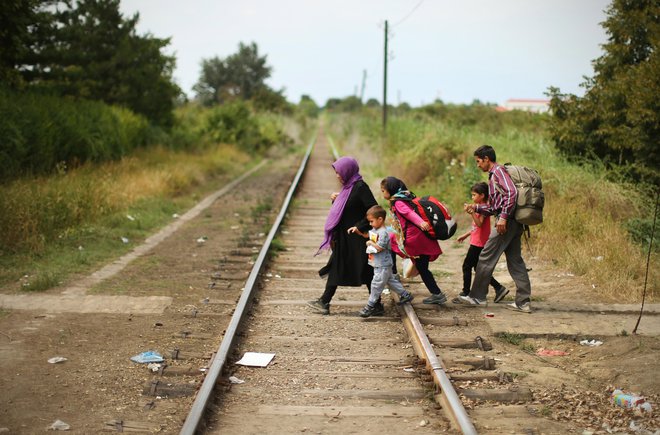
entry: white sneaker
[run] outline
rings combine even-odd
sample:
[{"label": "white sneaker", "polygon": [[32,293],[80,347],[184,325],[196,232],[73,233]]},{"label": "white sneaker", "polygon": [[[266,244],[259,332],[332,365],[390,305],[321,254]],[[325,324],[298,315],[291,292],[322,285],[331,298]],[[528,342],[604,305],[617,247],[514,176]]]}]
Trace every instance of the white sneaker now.
[{"label": "white sneaker", "polygon": [[530,303],[526,303],[520,306],[516,305],[518,304],[514,302],[513,303],[507,304],[506,303],[505,308],[510,309],[514,311],[530,314],[531,312],[531,305]]},{"label": "white sneaker", "polygon": [[479,306],[480,307],[487,307],[488,304],[487,300],[479,300],[479,299],[468,296],[459,296],[458,298],[459,302],[455,302],[461,305],[465,305],[475,307]]}]

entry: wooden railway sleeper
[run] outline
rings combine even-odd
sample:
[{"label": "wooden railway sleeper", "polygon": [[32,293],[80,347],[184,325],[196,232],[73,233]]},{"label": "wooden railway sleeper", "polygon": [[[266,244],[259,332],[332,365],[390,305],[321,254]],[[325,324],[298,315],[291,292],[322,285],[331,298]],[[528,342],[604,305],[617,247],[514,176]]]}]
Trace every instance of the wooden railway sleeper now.
[{"label": "wooden railway sleeper", "polygon": [[481,336],[477,336],[475,339],[476,344],[479,349],[480,350],[484,351],[484,344]]}]

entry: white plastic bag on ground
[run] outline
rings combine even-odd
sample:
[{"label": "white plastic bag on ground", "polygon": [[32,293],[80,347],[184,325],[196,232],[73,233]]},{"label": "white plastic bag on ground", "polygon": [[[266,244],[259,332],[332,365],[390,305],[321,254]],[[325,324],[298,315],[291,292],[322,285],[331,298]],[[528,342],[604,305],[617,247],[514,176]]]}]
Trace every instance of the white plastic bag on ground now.
[{"label": "white plastic bag on ground", "polygon": [[402,264],[402,274],[403,278],[411,278],[418,275],[419,273],[416,268],[414,262],[409,258],[404,258]]}]

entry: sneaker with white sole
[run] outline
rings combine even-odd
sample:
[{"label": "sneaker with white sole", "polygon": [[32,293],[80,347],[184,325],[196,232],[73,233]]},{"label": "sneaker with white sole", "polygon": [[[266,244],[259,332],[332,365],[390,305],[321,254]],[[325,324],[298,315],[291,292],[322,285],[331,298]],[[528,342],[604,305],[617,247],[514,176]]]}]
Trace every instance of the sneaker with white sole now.
[{"label": "sneaker with white sole", "polygon": [[496,294],[494,299],[494,303],[498,303],[502,301],[504,298],[509,292],[509,291],[506,287],[502,286],[499,290],[496,291]]},{"label": "sneaker with white sole", "polygon": [[487,307],[488,303],[486,299],[482,300],[472,297],[468,296],[459,296],[456,301],[457,304],[462,305],[473,307]]},{"label": "sneaker with white sole", "polygon": [[531,312],[531,305],[529,302],[523,304],[519,306],[516,302],[515,302],[505,305],[505,308],[510,309],[514,311],[530,314]]}]

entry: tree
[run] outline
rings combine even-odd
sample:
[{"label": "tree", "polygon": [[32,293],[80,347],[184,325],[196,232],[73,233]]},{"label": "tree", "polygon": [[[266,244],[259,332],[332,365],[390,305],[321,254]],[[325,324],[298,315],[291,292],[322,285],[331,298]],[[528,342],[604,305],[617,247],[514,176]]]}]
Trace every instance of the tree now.
[{"label": "tree", "polygon": [[21,77],[16,68],[17,64],[28,49],[30,36],[28,28],[35,25],[38,20],[37,11],[36,11],[38,3],[36,0],[9,0],[4,2],[2,8],[0,8],[0,82],[14,88],[19,87],[21,83]]},{"label": "tree", "polygon": [[308,95],[302,95],[299,103],[297,108],[298,112],[305,116],[312,118],[317,117],[319,112],[319,108],[316,102]]},{"label": "tree", "polygon": [[568,155],[601,159],[608,165],[623,165],[628,167],[634,177],[653,182],[660,181],[657,169],[660,165],[660,150],[656,141],[660,134],[660,102],[657,97],[660,93],[660,61],[658,50],[660,39],[660,4],[655,0],[614,0],[607,12],[608,17],[603,25],[608,35],[608,42],[603,45],[604,54],[593,62],[595,74],[580,85],[585,88],[585,95],[581,98],[571,94],[564,94],[557,88],[550,88],[552,118],[551,133],[559,149]]},{"label": "tree", "polygon": [[253,42],[249,46],[239,42],[239,51],[229,56],[225,59],[215,57],[208,59],[203,59],[201,65],[202,69],[200,78],[193,88],[200,100],[207,105],[212,105],[238,98],[245,100],[251,99],[259,94],[272,98],[272,93],[263,92],[270,89],[264,82],[270,77],[272,69],[267,63],[266,56],[259,56],[257,44]]},{"label": "tree", "polygon": [[156,124],[169,125],[173,122],[172,110],[176,98],[182,92],[171,78],[175,63],[174,57],[164,55],[161,50],[169,44],[169,40],[137,35],[135,28],[139,19],[138,13],[127,19],[119,12],[119,0],[67,0],[63,1],[41,1],[37,13],[37,26],[31,28],[30,35],[31,47],[18,59],[17,68],[25,81],[34,87],[48,90],[59,95],[66,95],[95,100],[126,107],[145,116]]}]

